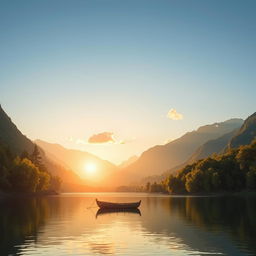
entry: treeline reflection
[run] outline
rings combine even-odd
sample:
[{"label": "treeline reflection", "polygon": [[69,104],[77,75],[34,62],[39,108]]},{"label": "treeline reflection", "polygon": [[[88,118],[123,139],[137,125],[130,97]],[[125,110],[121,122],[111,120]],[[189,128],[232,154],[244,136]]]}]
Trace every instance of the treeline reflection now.
[{"label": "treeline reflection", "polygon": [[3,202],[0,202],[1,211],[0,212],[0,249],[1,255],[16,255],[18,251],[17,245],[22,245],[25,241],[25,239],[28,239],[36,241],[37,237],[38,230],[46,223],[50,215],[50,210],[49,205],[47,199],[43,198],[31,198],[27,199],[21,198],[19,199],[11,200],[7,200]]},{"label": "treeline reflection", "polygon": [[175,210],[188,221],[192,222],[196,225],[211,231],[220,230],[226,230],[230,232],[234,235],[242,240],[250,241],[252,238],[255,242],[256,234],[256,200],[252,197],[231,197],[233,196],[227,197],[191,197],[180,199],[174,198],[170,198],[170,208]]}]

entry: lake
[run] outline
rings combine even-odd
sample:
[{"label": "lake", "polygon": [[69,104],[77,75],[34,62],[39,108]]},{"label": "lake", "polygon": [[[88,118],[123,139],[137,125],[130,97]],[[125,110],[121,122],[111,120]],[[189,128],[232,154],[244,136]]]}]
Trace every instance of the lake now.
[{"label": "lake", "polygon": [[[252,196],[192,197],[173,196],[133,193],[72,193],[49,197],[9,199],[0,201],[0,255],[51,255],[55,256],[62,255],[175,255],[256,255],[256,197]],[[101,213],[95,206],[95,197],[102,200],[117,202],[126,202],[142,200],[140,211]]]}]

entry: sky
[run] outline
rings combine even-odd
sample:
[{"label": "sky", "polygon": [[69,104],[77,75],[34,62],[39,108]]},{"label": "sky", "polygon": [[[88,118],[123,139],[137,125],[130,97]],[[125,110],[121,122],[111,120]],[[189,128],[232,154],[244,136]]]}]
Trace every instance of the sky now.
[{"label": "sky", "polygon": [[0,1],[0,104],[22,132],[32,140],[39,139],[90,152],[117,164],[133,155],[139,155],[145,150],[157,144],[163,144],[203,125],[226,120],[234,117],[245,118],[256,111],[255,105],[256,85],[256,1],[214,0],[210,1],[190,0],[63,0],[46,0],[42,1],[26,0]]}]

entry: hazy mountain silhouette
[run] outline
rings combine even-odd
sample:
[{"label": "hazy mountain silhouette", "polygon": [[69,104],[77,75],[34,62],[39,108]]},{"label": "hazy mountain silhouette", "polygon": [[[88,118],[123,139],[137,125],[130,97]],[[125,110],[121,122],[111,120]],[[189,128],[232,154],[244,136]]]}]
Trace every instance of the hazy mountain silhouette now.
[{"label": "hazy mountain silhouette", "polygon": [[132,156],[126,160],[121,163],[118,167],[120,168],[124,168],[130,165],[135,162],[138,158],[138,156],[134,156],[136,155]]},{"label": "hazy mountain silhouette", "polygon": [[[36,140],[35,143],[41,147],[45,152],[48,158],[58,162],[58,163],[63,165],[67,168],[72,169],[78,176],[82,175],[85,171],[85,165],[89,163],[95,164],[97,169],[98,174],[97,177],[99,182],[105,178],[110,175],[118,169],[115,165],[105,160],[103,160],[96,156],[90,153],[78,150],[68,149],[58,144],[49,143],[41,140]],[[95,182],[97,183],[96,179]]]},{"label": "hazy mountain silhouette", "polygon": [[[168,143],[169,144],[155,146],[144,152],[142,154],[137,161],[125,168],[119,173],[119,177],[112,177],[118,181],[122,181],[135,182],[139,180],[143,177],[150,176],[159,175],[173,168],[182,164],[189,159],[194,152],[203,144],[210,140],[214,140],[241,127],[243,120],[234,118],[223,122],[207,125],[200,127],[195,131],[189,132],[177,139]],[[200,154],[203,155],[202,151]],[[223,145],[221,143],[220,147]]]}]

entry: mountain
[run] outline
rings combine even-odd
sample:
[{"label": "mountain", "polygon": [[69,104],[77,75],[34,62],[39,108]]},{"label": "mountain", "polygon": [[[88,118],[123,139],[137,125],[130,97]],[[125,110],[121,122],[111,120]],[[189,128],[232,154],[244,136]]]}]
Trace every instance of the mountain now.
[{"label": "mountain", "polygon": [[223,122],[207,125],[200,127],[195,131],[189,132],[179,138],[164,145],[159,145],[149,149],[142,154],[137,161],[120,171],[119,177],[112,177],[118,182],[135,182],[139,180],[144,177],[149,176],[159,175],[170,169],[174,167],[182,164],[194,153],[197,148],[207,142],[207,141],[216,139],[232,131],[241,127],[243,120],[234,118]]},{"label": "mountain", "polygon": [[0,105],[0,143],[10,148],[11,151],[15,154],[20,154],[25,150],[30,153],[31,153],[34,147],[34,145],[31,140],[30,140],[24,135],[20,132],[16,126],[12,121],[10,118],[4,111]]},{"label": "mountain", "polygon": [[194,162],[200,159],[206,158],[214,154],[215,153],[217,154],[223,152],[231,139],[232,139],[235,134],[237,133],[238,129],[236,129],[216,139],[208,141],[198,148],[190,158],[186,161],[186,165]]},{"label": "mountain", "polygon": [[256,112],[250,116],[246,119],[244,123],[240,129],[234,136],[231,140],[228,146],[228,148],[233,148],[238,147],[242,145],[246,145],[251,143],[254,138],[255,140],[256,136]]},{"label": "mountain", "polygon": [[132,156],[126,160],[121,163],[118,167],[121,169],[126,167],[130,165],[135,162],[138,158],[138,157],[134,155],[135,156]]},{"label": "mountain", "polygon": [[[35,144],[29,139],[19,131],[19,130],[2,108],[0,105],[0,144],[7,146],[14,155],[20,155],[23,151],[27,151],[30,155],[34,148]],[[67,169],[46,157],[45,153],[40,147],[40,151],[42,158],[42,160],[50,173],[57,176],[61,177],[64,187],[66,182],[71,183],[78,184],[82,183],[81,179],[74,173],[70,170]]]},{"label": "mountain", "polygon": [[86,173],[85,169],[87,164],[94,164],[97,169],[98,175],[94,177],[95,184],[103,180],[108,176],[112,174],[118,169],[115,165],[105,160],[103,160],[96,156],[87,152],[72,149],[68,149],[58,144],[54,144],[50,143],[40,140],[36,140],[35,143],[42,148],[45,152],[48,158],[58,162],[59,164],[63,165],[67,168],[72,169],[75,173],[81,177],[86,179]]},{"label": "mountain", "polygon": [[161,175],[152,176],[144,178],[143,181],[144,183],[149,182],[153,182],[157,181],[158,182],[169,176],[170,173],[174,173],[189,164],[191,164],[197,160],[207,158],[215,153],[220,154],[224,152],[230,148],[234,148],[238,147],[242,145],[247,145],[251,143],[256,137],[256,113],[254,113],[245,120],[240,129],[236,129],[231,132],[224,135],[214,140],[210,140],[198,148],[192,155],[188,160],[181,164],[172,168]]},{"label": "mountain", "polygon": [[146,181],[162,180],[168,176],[172,173],[174,173],[189,164],[191,164],[196,161],[201,159],[206,158],[214,154],[218,154],[224,152],[228,144],[235,134],[237,133],[238,129],[236,129],[224,135],[223,135],[216,139],[210,140],[205,143],[197,148],[193,154],[184,162],[183,163],[176,166],[167,171],[162,175],[157,177],[147,177]]}]

